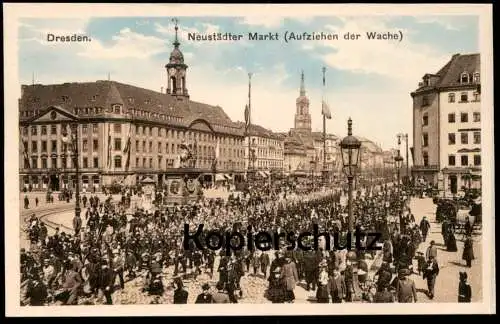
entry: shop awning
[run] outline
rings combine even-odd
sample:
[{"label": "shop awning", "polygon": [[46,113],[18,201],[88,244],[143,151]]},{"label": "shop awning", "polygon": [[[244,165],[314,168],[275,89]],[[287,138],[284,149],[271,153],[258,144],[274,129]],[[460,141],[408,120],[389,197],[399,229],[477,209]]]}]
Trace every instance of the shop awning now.
[{"label": "shop awning", "polygon": [[224,178],[227,180],[231,180],[232,178],[233,177],[228,174],[224,174]]},{"label": "shop awning", "polygon": [[224,174],[219,174],[221,173],[217,174],[216,173],[215,180],[216,181],[225,181],[226,179],[224,176]]}]

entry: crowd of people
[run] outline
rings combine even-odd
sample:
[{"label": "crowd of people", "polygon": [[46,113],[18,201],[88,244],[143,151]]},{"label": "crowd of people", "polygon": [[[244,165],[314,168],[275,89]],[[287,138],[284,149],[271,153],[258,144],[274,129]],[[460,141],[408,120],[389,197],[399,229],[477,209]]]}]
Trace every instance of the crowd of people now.
[{"label": "crowd of people", "polygon": [[[267,281],[266,297],[273,303],[292,303],[295,299],[294,289],[300,284],[315,294],[315,300],[320,303],[338,303],[359,301],[380,303],[395,302],[417,302],[415,284],[409,276],[415,272],[427,279],[429,299],[434,297],[434,285],[439,272],[435,242],[431,242],[425,254],[417,253],[419,245],[425,242],[431,226],[425,218],[417,224],[409,206],[409,197],[401,187],[383,185],[361,188],[354,193],[353,208],[356,229],[363,233],[373,232],[381,233],[382,250],[337,250],[320,245],[319,249],[310,251],[281,249],[266,251],[243,249],[229,253],[225,250],[198,249],[191,243],[189,249],[184,249],[182,229],[186,223],[195,230],[202,223],[207,230],[236,231],[246,236],[249,224],[257,232],[296,232],[312,231],[314,225],[318,226],[326,241],[339,237],[345,242],[349,226],[348,207],[345,201],[346,190],[339,187],[316,191],[311,188],[264,183],[249,188],[243,195],[230,196],[228,200],[201,198],[198,202],[184,205],[162,206],[151,212],[139,208],[130,212],[130,193],[124,194],[120,203],[113,203],[111,197],[101,202],[97,196],[85,197],[82,217],[74,216],[72,234],[56,228],[54,235],[48,235],[47,225],[34,215],[28,221],[27,231],[31,248],[21,251],[21,278],[24,291],[24,304],[32,305],[61,304],[67,305],[76,304],[81,300],[91,303],[113,304],[113,292],[124,289],[127,281],[141,279],[142,292],[151,296],[152,303],[166,302],[161,298],[169,288],[174,290],[172,303],[188,303],[186,284],[204,273],[216,283],[214,288],[207,282],[202,285],[202,293],[196,297],[195,303],[237,303],[245,296],[240,280],[245,276],[261,277]],[[462,273],[460,289],[467,293],[470,289]],[[366,237],[361,243],[365,248],[370,243]]]}]

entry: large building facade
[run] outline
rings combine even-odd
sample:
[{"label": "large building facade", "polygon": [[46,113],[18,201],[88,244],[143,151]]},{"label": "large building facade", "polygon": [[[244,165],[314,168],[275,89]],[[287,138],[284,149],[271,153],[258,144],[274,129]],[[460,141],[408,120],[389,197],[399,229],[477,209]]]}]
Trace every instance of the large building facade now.
[{"label": "large building facade", "polygon": [[168,81],[165,93],[145,89],[113,81],[101,81],[82,83],[68,83],[52,85],[22,85],[22,93],[19,101],[20,131],[20,188],[57,191],[63,188],[74,188],[76,181],[76,166],[68,143],[63,141],[63,136],[72,133],[78,144],[78,165],[84,190],[97,189],[115,183],[134,185],[144,177],[154,178],[160,186],[168,174],[183,173],[180,167],[180,157],[188,146],[191,157],[189,168],[211,175],[217,173],[229,173],[242,174],[245,169],[244,135],[241,127],[229,118],[222,108],[190,100],[187,88],[187,67],[176,36],[169,62],[166,66]]},{"label": "large building facade", "polygon": [[[252,170],[258,172],[261,176],[266,177],[270,176],[274,172],[282,173],[284,160],[284,138],[278,134],[261,126],[252,124],[246,133],[245,142],[245,168],[248,170]],[[240,126],[244,128],[244,124],[242,122]]]},{"label": "large building facade", "polygon": [[413,129],[414,165],[412,172],[414,177],[420,177],[438,185],[445,194],[455,194],[465,187],[479,187],[481,182],[481,122],[480,54],[469,54],[465,55],[455,54],[448,63],[435,74],[425,74],[416,91],[411,94],[413,99]]}]

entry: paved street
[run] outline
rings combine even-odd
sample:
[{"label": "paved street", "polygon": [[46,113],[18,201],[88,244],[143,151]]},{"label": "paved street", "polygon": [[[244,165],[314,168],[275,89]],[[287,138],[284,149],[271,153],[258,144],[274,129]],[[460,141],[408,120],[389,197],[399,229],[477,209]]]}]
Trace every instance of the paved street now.
[{"label": "paved street", "polygon": [[[418,224],[424,215],[431,222],[431,230],[426,241],[420,245],[419,250],[424,253],[431,240],[435,241],[438,248],[438,263],[440,268],[440,272],[437,278],[435,288],[435,298],[431,301],[429,300],[425,293],[427,286],[426,280],[423,280],[421,276],[413,275],[412,278],[415,282],[417,287],[419,302],[456,302],[457,301],[459,278],[459,271],[465,271],[468,275],[468,280],[472,289],[472,302],[480,302],[482,299],[482,263],[481,251],[482,253],[481,235],[474,236],[474,255],[476,259],[473,262],[471,268],[466,268],[464,259],[462,261],[463,244],[462,235],[456,235],[458,252],[447,252],[443,240],[441,233],[441,224],[435,222],[435,206],[430,198],[419,199],[413,197],[410,207]],[[417,269],[416,261],[414,261],[414,268]]]},{"label": "paved street", "polygon": [[[458,252],[446,252],[441,234],[441,225],[435,222],[435,207],[430,198],[419,199],[414,197],[411,202],[410,206],[418,223],[424,215],[431,221],[431,231],[426,242],[421,244],[419,248],[423,253],[432,239],[438,244],[438,259],[440,267],[440,272],[436,283],[434,300],[430,301],[425,293],[427,288],[426,281],[416,274],[411,276],[417,286],[419,302],[455,302],[457,298],[458,284],[458,271],[467,271],[473,294],[472,301],[480,301],[482,293],[481,285],[482,281],[481,254],[481,236],[474,236],[474,253],[476,258],[471,269],[465,267],[465,262],[461,259],[463,244],[461,236],[457,236]],[[73,203],[65,203],[51,209],[47,207],[39,207],[38,211],[49,226],[49,234],[53,234],[53,228],[58,225],[62,231],[71,232],[71,224],[73,213]],[[247,274],[241,281],[243,296],[239,303],[271,303],[263,296],[267,286],[267,282],[262,275],[256,276]],[[144,303],[149,303],[149,298],[140,292],[141,283],[139,279],[126,283],[126,292],[116,291],[114,298],[116,304],[128,304],[137,302]],[[200,275],[195,282],[188,282],[190,302],[194,302],[195,297],[201,290],[201,285],[206,281],[214,283],[219,279],[216,272],[211,280],[207,274]],[[296,298],[296,303],[305,303],[314,301],[315,292],[308,292],[299,284],[295,290]],[[171,278],[173,269],[169,267],[165,273],[165,279]],[[174,292],[168,292],[161,298],[168,302]],[[214,269],[217,269],[219,259],[217,257]],[[416,261],[414,261],[414,268],[417,268]]]}]

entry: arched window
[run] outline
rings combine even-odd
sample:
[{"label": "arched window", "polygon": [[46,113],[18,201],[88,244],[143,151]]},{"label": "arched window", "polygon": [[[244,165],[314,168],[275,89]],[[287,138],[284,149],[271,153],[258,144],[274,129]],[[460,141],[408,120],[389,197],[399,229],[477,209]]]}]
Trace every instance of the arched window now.
[{"label": "arched window", "polygon": [[463,72],[461,75],[460,81],[462,84],[469,83],[469,74],[467,72]]},{"label": "arched window", "polygon": [[117,168],[121,168],[122,166],[122,160],[121,156],[115,156],[114,159],[114,167]]},{"label": "arched window", "polygon": [[480,83],[480,74],[479,72],[475,72],[473,76],[473,82],[476,83]]},{"label": "arched window", "polygon": [[176,79],[173,75],[171,78],[171,85],[172,93],[176,93],[177,88]]}]

